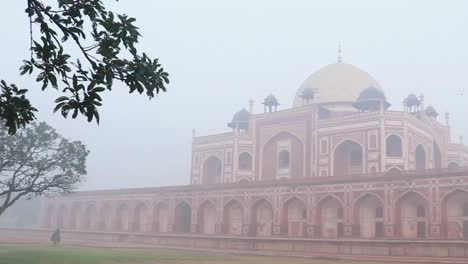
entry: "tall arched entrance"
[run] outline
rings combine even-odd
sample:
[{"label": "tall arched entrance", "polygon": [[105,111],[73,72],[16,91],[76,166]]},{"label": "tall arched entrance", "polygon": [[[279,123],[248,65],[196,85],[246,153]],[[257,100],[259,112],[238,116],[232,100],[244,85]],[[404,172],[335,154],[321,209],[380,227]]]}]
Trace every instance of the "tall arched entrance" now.
[{"label": "tall arched entrance", "polygon": [[363,151],[361,145],[351,140],[346,140],[336,147],[334,153],[334,170],[333,175],[338,176],[353,174],[358,174],[362,173],[363,167]]},{"label": "tall arched entrance", "polygon": [[174,231],[177,233],[189,233],[191,230],[191,219],[192,211],[190,205],[185,202],[180,202],[176,207],[174,213]]},{"label": "tall arched entrance", "polygon": [[203,165],[203,169],[202,182],[204,184],[213,184],[219,182],[221,182],[222,170],[222,161],[218,158],[214,156],[210,156],[210,157],[206,159]]},{"label": "tall arched entrance", "polygon": [[359,199],[356,203],[354,212],[355,226],[359,232],[359,236],[362,238],[378,238],[383,237],[384,233],[383,205],[380,199],[373,195],[368,194]]},{"label": "tall arched entrance", "polygon": [[437,168],[442,168],[442,157],[440,148],[438,144],[434,141],[433,143],[434,167],[434,168],[439,169]]},{"label": "tall arched entrance", "polygon": [[464,240],[468,240],[468,192],[459,190],[458,190],[451,193],[445,197],[442,203],[442,215],[443,229],[447,238],[450,239]]},{"label": "tall arched entrance", "polygon": [[238,201],[234,200],[232,200],[225,205],[224,210],[223,219],[224,229],[224,233],[232,235],[242,235],[243,231],[244,219],[244,210],[242,206]]},{"label": "tall arched entrance", "polygon": [[253,206],[251,216],[253,232],[255,236],[272,236],[273,220],[273,208],[271,204],[267,201],[263,199],[261,199]]},{"label": "tall arched entrance", "polygon": [[306,207],[303,201],[295,197],[285,202],[283,206],[282,215],[282,220],[281,233],[286,235],[289,237],[303,237],[305,233],[306,215],[307,214]]},{"label": "tall arched entrance", "polygon": [[418,194],[414,192],[409,192],[399,198],[396,207],[396,211],[397,225],[399,230],[399,234],[402,238],[415,239],[419,238],[420,239],[426,238],[429,224],[428,219],[429,212],[428,211],[428,204],[425,198]]},{"label": "tall arched entrance", "polygon": [[147,207],[143,203],[139,203],[135,208],[134,214],[133,217],[133,231],[138,232],[144,232],[148,230],[147,227],[147,219],[148,211]]},{"label": "tall arched entrance", "polygon": [[129,209],[127,204],[122,204],[117,208],[116,212],[115,221],[115,230],[117,231],[128,232],[129,230],[129,218],[130,214]]}]

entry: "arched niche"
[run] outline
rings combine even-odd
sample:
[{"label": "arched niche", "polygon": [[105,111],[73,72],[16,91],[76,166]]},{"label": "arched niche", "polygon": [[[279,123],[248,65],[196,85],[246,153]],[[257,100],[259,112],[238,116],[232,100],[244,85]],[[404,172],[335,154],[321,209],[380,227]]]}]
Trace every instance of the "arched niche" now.
[{"label": "arched niche", "polygon": [[412,239],[422,239],[426,238],[428,230],[429,223],[428,219],[429,213],[429,209],[427,200],[422,196],[415,192],[408,192],[399,198],[395,207],[396,211],[396,219],[398,230],[399,235],[403,238]]},{"label": "arched niche", "polygon": [[180,202],[175,208],[174,215],[174,232],[179,233],[189,233],[191,230],[191,219],[192,211],[191,207],[188,203],[184,202]]},{"label": "arched niche", "polygon": [[389,136],[388,136],[386,140],[386,156],[389,157],[402,157],[403,155],[402,141],[400,136],[393,134]]},{"label": "arched niche", "polygon": [[300,139],[296,136],[288,132],[283,131],[272,137],[263,147],[262,164],[262,170],[261,174],[262,180],[272,180],[277,178],[281,174],[287,174],[283,176],[290,178],[302,178],[304,174],[304,146]]},{"label": "arched niche", "polygon": [[222,182],[221,177],[222,179],[222,161],[218,158],[214,156],[209,156],[205,161],[203,165],[202,183],[205,184],[213,184],[218,182]]},{"label": "arched niche", "polygon": [[274,214],[272,205],[268,201],[264,199],[260,199],[260,200],[256,202],[252,208],[251,217],[252,224],[251,225],[253,229],[253,234],[256,236],[264,236],[262,237],[272,236],[273,222],[273,218]]},{"label": "arched niche", "polygon": [[374,195],[370,194],[366,194],[357,201],[355,205],[354,214],[355,223],[358,230],[359,237],[364,238],[380,238],[384,236],[384,215],[383,204],[381,200]]},{"label": "arched niche", "polygon": [[69,224],[68,224],[70,229],[74,230],[78,230],[82,225],[80,220],[82,219],[81,208],[79,204],[73,204],[70,213]]},{"label": "arched niche", "polygon": [[436,168],[437,169],[442,168],[442,156],[440,148],[436,141],[434,141],[433,144],[433,150],[434,168]]},{"label": "arched niche", "polygon": [[136,207],[135,208],[133,215],[133,231],[138,232],[144,232],[148,230],[147,220],[148,216],[148,210],[147,206],[143,203],[138,203]]},{"label": "arched niche", "polygon": [[290,237],[303,237],[305,234],[305,227],[307,214],[306,207],[303,201],[296,197],[292,197],[294,198],[289,199],[284,203],[281,218],[282,218],[281,233]]},{"label": "arched niche", "polygon": [[153,226],[153,230],[156,232],[160,233],[164,233],[168,232],[169,220],[169,207],[167,203],[165,202],[160,202],[154,206],[153,215],[154,215],[153,220],[154,218]]},{"label": "arched niche", "polygon": [[238,200],[232,200],[225,205],[223,215],[224,233],[231,235],[242,235],[243,231],[244,221],[244,209],[242,205]]},{"label": "arched niche", "polygon": [[57,218],[56,222],[57,224],[57,228],[61,229],[68,228],[67,224],[68,212],[67,208],[65,205],[61,205],[58,210],[57,213]]},{"label": "arched niche", "polygon": [[216,215],[216,206],[210,201],[204,201],[198,209],[198,232],[204,234],[212,235],[216,233],[216,226],[217,222]]},{"label": "arched niche", "polygon": [[112,215],[112,210],[110,205],[108,204],[104,204],[101,208],[99,214],[99,226],[98,230],[103,231],[110,231],[112,230],[112,226],[111,219],[109,216]]},{"label": "arched niche", "polygon": [[98,217],[96,207],[94,204],[91,204],[87,206],[84,213],[83,228],[85,230],[93,230],[97,229],[97,219]]},{"label": "arched niche", "polygon": [[418,170],[422,170],[426,169],[426,152],[424,148],[420,143],[416,148],[415,151],[415,169]]},{"label": "arched niche", "polygon": [[336,147],[334,151],[334,167],[333,165],[334,170],[333,175],[337,176],[341,176],[345,175],[362,173],[363,167],[363,153],[362,146],[354,141],[350,140],[345,140]]},{"label": "arched niche", "polygon": [[247,152],[243,152],[239,155],[238,162],[238,166],[239,170],[248,170],[246,171],[252,170],[252,156]]},{"label": "arched niche", "polygon": [[327,196],[320,201],[317,207],[317,218],[316,222],[320,223],[321,227],[319,231],[321,236],[325,238],[333,238],[342,237],[344,232],[344,226],[343,228],[344,218],[344,212],[342,203],[336,198],[331,196]]},{"label": "arched niche", "polygon": [[115,222],[114,226],[116,231],[127,232],[130,230],[130,213],[128,205],[124,203],[118,206],[116,210],[115,218]]},{"label": "arched niche", "polygon": [[455,190],[450,193],[443,198],[442,203],[442,215],[443,231],[448,239],[461,240],[468,240],[468,192],[464,190]]}]

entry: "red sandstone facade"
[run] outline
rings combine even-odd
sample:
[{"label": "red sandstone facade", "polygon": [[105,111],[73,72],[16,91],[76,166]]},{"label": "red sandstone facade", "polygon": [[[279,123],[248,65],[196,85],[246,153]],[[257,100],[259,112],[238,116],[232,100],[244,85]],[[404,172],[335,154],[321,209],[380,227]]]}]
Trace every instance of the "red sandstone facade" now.
[{"label": "red sandstone facade", "polygon": [[297,92],[293,108],[274,112],[277,103],[272,95],[265,100],[265,113],[253,114],[253,101],[248,112],[244,110],[237,113],[229,125],[233,132],[193,138],[191,185],[187,186],[82,192],[64,197],[52,197],[44,201],[42,225],[47,228],[105,232],[127,232],[157,234],[199,234],[215,236],[317,238],[401,239],[468,240],[468,168],[468,148],[461,143],[451,143],[451,138],[448,113],[444,124],[438,123],[435,109],[424,106],[424,98],[407,97],[403,111],[390,110],[379,84],[366,73],[350,65],[339,62],[328,66],[311,75]]}]

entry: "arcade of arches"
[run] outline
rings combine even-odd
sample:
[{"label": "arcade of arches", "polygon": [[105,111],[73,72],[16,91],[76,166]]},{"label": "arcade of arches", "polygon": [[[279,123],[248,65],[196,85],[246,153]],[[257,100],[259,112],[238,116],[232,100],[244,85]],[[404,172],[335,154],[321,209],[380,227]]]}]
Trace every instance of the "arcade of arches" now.
[{"label": "arcade of arches", "polygon": [[[268,187],[271,192],[256,198],[255,192],[249,193],[247,197],[241,195],[236,198],[225,196],[215,197],[207,191],[196,195],[214,197],[198,201],[191,199],[178,200],[178,193],[167,192],[164,200],[151,201],[145,200],[114,202],[108,200],[98,201],[92,203],[75,201],[64,204],[63,199],[48,203],[43,220],[43,227],[75,230],[109,232],[170,233],[195,233],[207,235],[249,236],[266,237],[272,236],[285,237],[321,237],[325,238],[356,237],[367,239],[389,238],[412,239],[421,239],[426,238],[464,240],[468,239],[468,187],[464,189],[449,187],[440,187],[437,192],[430,192],[425,186],[404,191],[395,190],[390,193],[387,189],[352,192],[346,195],[342,191],[330,194],[317,191],[326,186],[319,186],[313,191],[300,191],[293,195],[280,188]],[[239,193],[248,193],[248,190],[235,190]],[[446,183],[451,186],[449,178]],[[462,178],[467,183],[468,178]],[[395,181],[394,185],[401,184]]]}]

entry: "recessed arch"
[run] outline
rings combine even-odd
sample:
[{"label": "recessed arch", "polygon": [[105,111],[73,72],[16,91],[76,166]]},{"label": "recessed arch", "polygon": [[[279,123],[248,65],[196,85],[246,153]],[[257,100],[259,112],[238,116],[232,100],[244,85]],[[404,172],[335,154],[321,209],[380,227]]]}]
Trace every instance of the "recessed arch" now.
[{"label": "recessed arch", "polygon": [[401,157],[403,156],[403,152],[402,141],[400,136],[395,134],[392,134],[386,138],[386,153],[387,157]]},{"label": "recessed arch", "polygon": [[111,218],[109,217],[112,213],[112,209],[110,205],[106,203],[101,207],[99,214],[99,221],[98,226],[99,224],[98,230],[103,231],[110,231],[112,228]]},{"label": "recessed arch", "polygon": [[357,228],[356,233],[358,233],[361,238],[378,238],[383,237],[384,233],[384,208],[383,210],[384,203],[381,198],[375,195],[376,194],[366,193],[357,199],[354,206],[354,220]]},{"label": "recessed arch", "polygon": [[408,191],[400,196],[396,202],[395,208],[396,210],[396,221],[399,235],[403,238],[416,239],[422,239],[427,237],[429,222],[428,218],[429,214],[429,204],[426,198],[422,195],[414,191]]},{"label": "recessed arch", "polygon": [[452,169],[459,168],[460,167],[458,163],[456,162],[451,162],[448,164],[448,168]]},{"label": "recessed arch", "polygon": [[163,201],[156,204],[153,209],[153,231],[160,233],[164,233],[168,232],[169,220],[169,206],[167,202]]},{"label": "recessed arch", "polygon": [[207,234],[211,235],[216,233],[217,218],[216,215],[216,204],[209,200],[206,200],[199,206],[198,211],[198,232],[203,234]]},{"label": "recessed arch", "polygon": [[251,225],[253,229],[252,233],[256,236],[272,236],[273,221],[274,213],[272,204],[264,198],[261,198],[254,203],[251,209]]},{"label": "recessed arch", "polygon": [[83,228],[85,230],[93,230],[97,229],[97,213],[96,206],[93,204],[89,204],[86,208],[84,213]]},{"label": "recessed arch", "polygon": [[351,139],[346,139],[336,146],[333,152],[333,175],[338,176],[348,175],[353,174],[358,174],[362,173],[363,167],[363,150],[362,145]]},{"label": "recessed arch", "polygon": [[235,199],[233,199],[225,204],[223,211],[223,222],[224,228],[223,233],[234,235],[243,235],[244,217],[244,208],[241,202]]},{"label": "recessed arch", "polygon": [[386,175],[393,176],[398,176],[402,174],[402,172],[401,168],[394,166],[390,167],[385,173]]},{"label": "recessed arch", "polygon": [[282,207],[281,224],[281,233],[290,237],[303,237],[305,234],[305,227],[307,215],[306,205],[303,200],[295,196],[285,201]]},{"label": "recessed arch", "polygon": [[263,146],[262,150],[261,177],[262,180],[273,180],[280,177],[293,178],[302,178],[304,174],[304,162],[305,154],[303,142],[294,134],[286,131],[282,131],[272,136]]},{"label": "recessed arch", "polygon": [[331,195],[328,195],[319,200],[317,207],[316,222],[321,224],[319,231],[321,237],[330,238],[335,238],[343,236],[344,231],[343,227],[344,213],[343,204],[341,200],[336,197]]},{"label": "recessed arch", "polygon": [[203,164],[202,183],[205,184],[212,184],[220,182],[222,182],[222,160],[215,156],[210,156],[205,160]]},{"label": "recessed arch", "polygon": [[441,198],[442,216],[442,231],[444,236],[449,239],[464,240],[468,240],[468,191],[458,188],[448,193]]},{"label": "recessed arch", "polygon": [[75,230],[79,229],[82,225],[80,220],[82,220],[81,207],[79,204],[73,204],[71,208],[69,221],[69,225],[68,223],[70,229]]},{"label": "recessed arch", "polygon": [[132,230],[135,232],[144,232],[148,230],[148,224],[147,220],[148,216],[148,209],[146,205],[142,202],[139,202],[135,207],[133,214],[133,226]]},{"label": "recessed arch", "polygon": [[55,209],[54,205],[50,205],[47,207],[47,211],[45,219],[45,224],[47,228],[57,228],[56,225],[56,216]]},{"label": "recessed arch", "polygon": [[422,170],[426,169],[426,152],[424,148],[420,143],[416,148],[415,151],[415,169],[418,170]]},{"label": "recessed arch", "polygon": [[250,153],[246,152],[243,152],[239,154],[238,162],[238,166],[239,170],[248,170],[246,171],[252,170],[252,156]]},{"label": "recessed arch", "polygon": [[191,231],[191,227],[192,221],[191,222],[192,208],[187,202],[183,201],[176,205],[174,212],[174,231],[177,233],[188,233]]},{"label": "recessed arch", "polygon": [[122,203],[118,205],[118,206],[115,213],[115,220],[114,227],[116,231],[128,232],[130,229],[130,212],[129,207],[126,203]]}]

